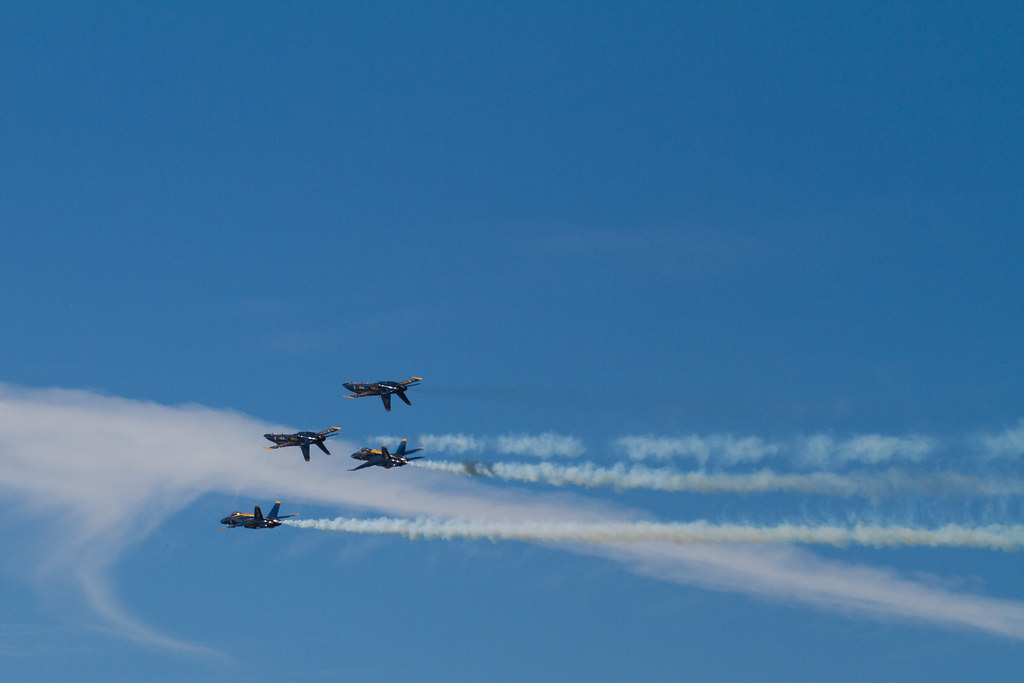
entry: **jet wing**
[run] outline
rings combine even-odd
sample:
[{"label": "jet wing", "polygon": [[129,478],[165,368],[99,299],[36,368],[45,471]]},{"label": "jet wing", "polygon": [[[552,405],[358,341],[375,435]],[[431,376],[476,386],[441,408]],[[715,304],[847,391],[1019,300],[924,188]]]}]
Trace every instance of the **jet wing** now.
[{"label": "jet wing", "polygon": [[359,470],[375,465],[376,463],[368,461],[359,466],[355,468],[350,469],[349,471],[355,471]]}]

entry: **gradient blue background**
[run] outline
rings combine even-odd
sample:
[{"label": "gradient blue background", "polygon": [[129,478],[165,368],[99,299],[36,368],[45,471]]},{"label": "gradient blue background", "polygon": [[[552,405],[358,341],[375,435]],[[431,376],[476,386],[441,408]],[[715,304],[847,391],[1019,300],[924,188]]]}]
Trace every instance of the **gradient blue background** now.
[{"label": "gradient blue background", "polygon": [[[197,403],[309,429],[340,423],[350,439],[382,434],[552,432],[578,436],[598,463],[617,459],[607,444],[625,434],[739,433],[771,438],[809,432],[962,435],[1009,427],[1024,414],[1024,316],[1024,11],[1016,3],[799,3],[387,3],[14,3],[0,7],[1,381],[19,386],[79,388],[164,404]],[[138,618],[162,631],[232,653],[230,664],[140,646],[79,625],[74,600],[32,592],[10,571],[1,586],[0,667],[13,680],[102,678],[106,680],[706,680],[1010,680],[1024,664],[1022,643],[984,634],[834,613],[640,578],[603,561],[542,546],[348,537],[281,529],[267,534],[217,532],[216,519],[255,502],[249,497],[206,496],[142,541],[112,568],[121,599]],[[987,594],[1021,598],[1020,556],[987,551],[822,549],[823,556],[945,577]],[[593,492],[675,518],[769,517],[802,509],[784,495],[742,499]],[[424,376],[411,408],[342,400],[341,382],[402,378]],[[818,502],[811,512],[844,515],[843,502]],[[1020,499],[1004,505],[999,521],[1019,521]],[[305,517],[337,513],[291,502]]]}]

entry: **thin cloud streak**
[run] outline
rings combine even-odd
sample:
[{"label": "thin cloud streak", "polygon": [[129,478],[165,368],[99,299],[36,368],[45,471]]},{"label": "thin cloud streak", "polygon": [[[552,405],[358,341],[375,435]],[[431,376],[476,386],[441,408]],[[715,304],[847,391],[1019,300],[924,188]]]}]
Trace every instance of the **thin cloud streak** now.
[{"label": "thin cloud streak", "polygon": [[592,488],[609,487],[620,491],[642,489],[670,492],[687,492],[705,494],[755,494],[783,492],[840,497],[886,498],[910,492],[927,496],[962,497],[999,497],[1024,495],[1024,482],[1012,479],[989,477],[974,477],[957,473],[913,474],[897,470],[874,474],[839,474],[828,472],[801,474],[776,473],[769,470],[743,474],[696,472],[678,472],[635,465],[629,467],[621,465],[606,468],[589,463],[574,465],[511,463],[490,463],[470,460],[457,462],[422,460],[411,464],[419,468],[454,474],[559,486],[572,485]]},{"label": "thin cloud streak", "polygon": [[[265,422],[239,413],[196,406],[167,406],[63,389],[24,389],[0,384],[0,491],[40,520],[35,549],[15,548],[5,556],[44,590],[58,577],[78,587],[86,604],[119,635],[147,645],[192,652],[203,648],[165,635],[131,617],[120,604],[108,575],[124,552],[201,495],[212,492],[248,496],[257,501],[275,497],[296,505],[306,502],[399,517],[466,518],[497,523],[511,519],[521,522],[629,523],[643,520],[643,511],[563,492],[551,493],[487,487],[474,480],[410,468],[351,475],[347,458],[323,456],[306,463],[288,449],[264,451],[262,433],[290,430],[289,426]],[[782,602],[882,618],[910,616],[930,624],[963,627],[1024,639],[1024,607],[1014,601],[960,594],[877,573],[864,581],[856,567],[837,561],[825,563],[813,555],[763,551],[755,563],[747,546],[701,546],[638,543],[625,546],[592,546],[568,543],[558,546],[568,551],[601,555],[664,580],[707,586]],[[807,589],[809,577],[821,588],[815,592]],[[338,452],[355,445],[339,439]],[[77,520],[73,529],[62,522],[71,516]]]},{"label": "thin cloud streak", "polygon": [[924,624],[941,624],[958,629],[976,629],[1018,640],[1024,640],[1024,602],[1003,600],[940,589],[902,577],[889,569],[861,566],[823,558],[797,546],[747,545],[683,545],[667,543],[643,543],[627,546],[580,546],[579,551],[620,561],[636,573],[660,580],[725,592],[737,592],[776,602],[782,597],[830,611]]}]

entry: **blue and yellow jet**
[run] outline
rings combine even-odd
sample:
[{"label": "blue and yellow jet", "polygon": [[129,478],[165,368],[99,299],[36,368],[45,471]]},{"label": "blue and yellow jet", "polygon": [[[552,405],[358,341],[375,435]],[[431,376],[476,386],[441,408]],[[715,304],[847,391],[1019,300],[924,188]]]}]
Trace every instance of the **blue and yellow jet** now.
[{"label": "blue and yellow jet", "polygon": [[281,502],[277,501],[267,516],[263,516],[259,505],[255,505],[254,513],[250,513],[234,512],[230,515],[222,519],[220,523],[227,525],[221,529],[241,527],[253,529],[274,528],[282,524],[281,520],[290,517],[297,516],[297,514],[279,516],[278,514]]},{"label": "blue and yellow jet", "polygon": [[403,439],[397,451],[393,455],[383,444],[380,450],[364,448],[350,456],[354,459],[367,461],[349,471],[354,471],[373,466],[380,466],[386,469],[407,465],[412,460],[421,459],[426,456],[406,457],[410,454],[423,450],[423,448],[418,448],[406,450],[407,440]]},{"label": "blue and yellow jet", "polygon": [[270,433],[264,435],[265,438],[275,443],[276,445],[264,448],[273,449],[289,446],[299,446],[306,462],[310,461],[310,445],[317,445],[325,454],[330,455],[330,453],[324,444],[325,439],[335,436],[340,432],[342,428],[333,426],[328,429],[320,432],[303,431],[292,434]]},{"label": "blue and yellow jet", "polygon": [[419,384],[422,378],[414,377],[408,380],[400,382],[388,381],[382,381],[374,383],[344,383],[343,387],[355,393],[346,398],[357,398],[367,396],[380,396],[386,411],[391,411],[391,403],[390,398],[392,394],[397,395],[405,404],[412,406],[405,393],[406,388]]}]

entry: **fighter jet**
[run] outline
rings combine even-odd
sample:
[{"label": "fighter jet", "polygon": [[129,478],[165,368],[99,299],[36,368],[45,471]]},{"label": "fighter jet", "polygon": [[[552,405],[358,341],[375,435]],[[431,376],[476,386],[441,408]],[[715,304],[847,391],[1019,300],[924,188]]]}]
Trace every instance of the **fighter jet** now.
[{"label": "fighter jet", "polygon": [[414,377],[403,382],[383,381],[372,383],[344,383],[343,387],[355,393],[347,398],[380,395],[386,411],[391,411],[391,403],[390,399],[392,394],[396,395],[408,405],[412,405],[405,393],[406,388],[419,384],[422,378]]},{"label": "fighter jet", "polygon": [[239,512],[234,512],[229,516],[222,519],[221,523],[226,525],[221,529],[241,527],[252,529],[274,528],[282,524],[281,520],[285,518],[296,516],[298,515],[294,514],[279,516],[278,514],[281,502],[276,501],[268,516],[264,517],[261,512],[260,506],[256,505],[252,514]]},{"label": "fighter jet", "polygon": [[273,449],[289,446],[300,446],[305,461],[310,461],[310,444],[316,445],[326,454],[331,455],[324,444],[324,440],[338,434],[342,428],[333,426],[328,429],[320,432],[303,431],[292,434],[270,433],[264,435],[265,438],[275,443],[276,445],[264,448]]},{"label": "fighter jet", "polygon": [[387,469],[406,465],[412,460],[421,459],[426,456],[406,457],[410,454],[423,450],[423,448],[417,448],[410,450],[406,450],[407,440],[403,438],[397,451],[392,455],[383,444],[380,450],[364,448],[350,456],[354,459],[367,461],[361,465],[349,471],[354,471],[373,466],[380,466]]}]

